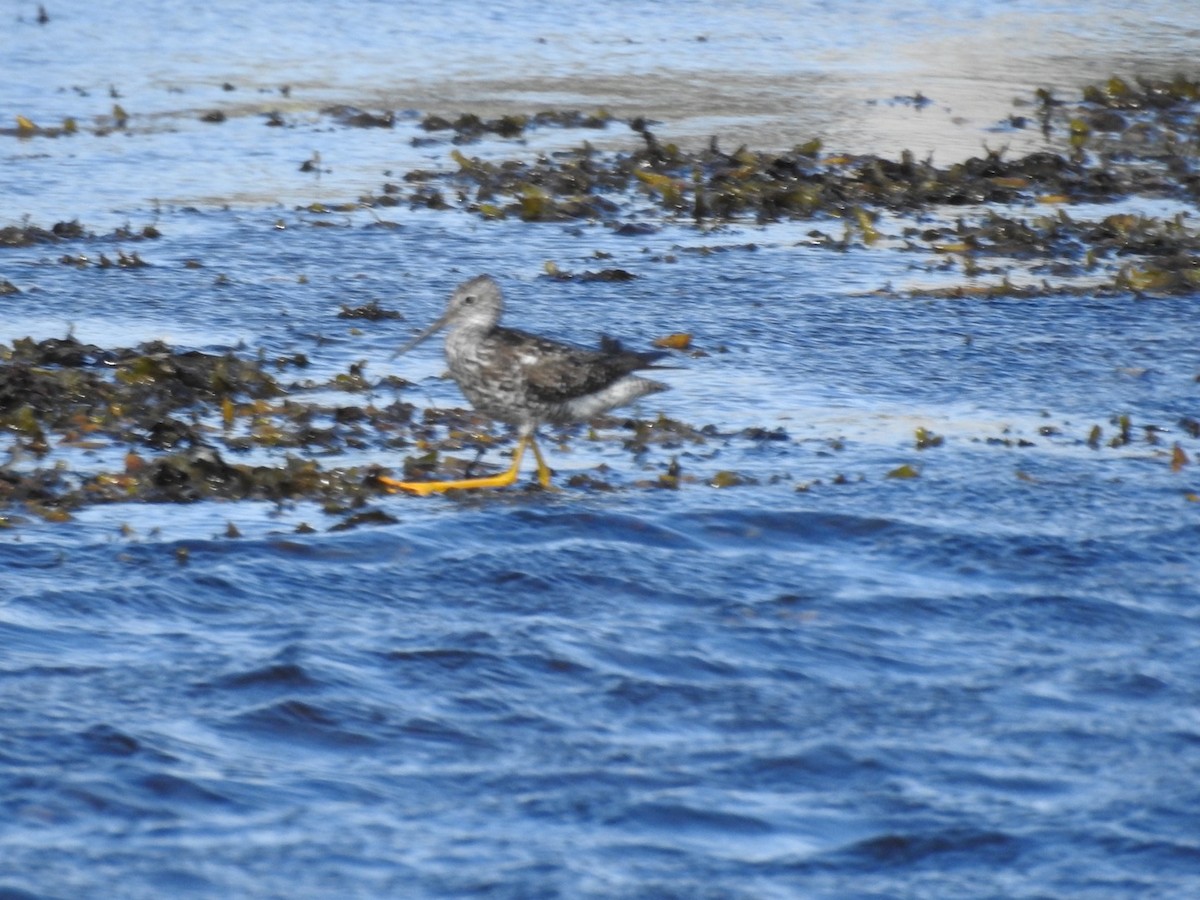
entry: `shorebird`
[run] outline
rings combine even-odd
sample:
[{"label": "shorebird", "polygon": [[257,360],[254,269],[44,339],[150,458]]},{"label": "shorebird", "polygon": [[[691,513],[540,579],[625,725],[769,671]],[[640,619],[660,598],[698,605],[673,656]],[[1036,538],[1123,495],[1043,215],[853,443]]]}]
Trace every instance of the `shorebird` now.
[{"label": "shorebird", "polygon": [[565,424],[580,423],[646,395],[669,389],[665,384],[633,374],[639,369],[656,368],[655,363],[665,352],[638,352],[625,349],[616,341],[604,337],[598,350],[586,349],[499,325],[505,307],[499,284],[490,275],[480,275],[459,285],[452,294],[443,315],[393,354],[394,358],[412,349],[440,330],[445,329],[444,351],[451,375],[474,409],[496,420],[516,426],[519,437],[509,469],[496,475],[458,480],[422,482],[400,481],[385,477],[378,479],[387,487],[423,495],[455,489],[507,487],[516,481],[526,445],[532,448],[537,464],[537,477],[543,489],[551,486],[551,473],[536,442],[536,431],[542,423]]}]

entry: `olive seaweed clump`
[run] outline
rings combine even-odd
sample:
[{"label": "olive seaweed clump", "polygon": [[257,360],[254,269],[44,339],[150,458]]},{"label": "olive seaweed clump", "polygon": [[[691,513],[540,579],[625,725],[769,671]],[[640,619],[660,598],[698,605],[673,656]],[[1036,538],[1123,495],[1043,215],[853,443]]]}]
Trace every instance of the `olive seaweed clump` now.
[{"label": "olive seaweed clump", "polygon": [[[828,152],[816,138],[782,153],[722,148],[715,137],[701,149],[688,149],[659,137],[645,119],[623,120],[639,137],[633,150],[603,151],[586,142],[571,150],[502,159],[473,157],[453,147],[446,169],[412,171],[358,201],[367,206],[466,210],[487,219],[518,219],[529,222],[600,222],[622,235],[646,234],[666,222],[709,228],[732,222],[767,223],[790,220],[842,223],[835,231],[813,229],[813,240],[838,250],[891,237],[880,229],[883,216],[923,223],[904,227],[898,237],[902,248],[932,252],[957,262],[972,281],[952,289],[938,288],[930,293],[999,296],[1109,291],[1187,293],[1200,288],[1200,234],[1184,216],[1158,217],[1120,210],[1096,220],[1082,220],[1069,211],[1076,204],[1119,204],[1132,198],[1176,201],[1191,206],[1200,199],[1200,81],[1183,76],[1170,80],[1127,81],[1115,76],[1068,102],[1041,89],[1002,125],[1010,133],[1039,129],[1046,148],[1017,157],[1000,147],[958,163],[939,165],[906,151],[897,158]],[[1083,276],[1083,282],[976,280],[987,257],[1005,257],[1042,264],[1048,274]],[[432,133],[451,132],[460,145],[486,131],[504,135],[502,124],[463,116],[426,122]],[[599,124],[618,122],[606,114]]]},{"label": "olive seaweed clump", "polygon": [[[178,349],[156,341],[125,349],[105,349],[70,338],[34,341],[26,337],[0,349],[0,434],[9,437],[7,464],[0,466],[0,524],[13,524],[10,512],[20,509],[51,521],[64,520],[82,506],[126,501],[187,502],[208,499],[287,501],[314,500],[329,514],[349,514],[352,525],[375,520],[360,510],[385,491],[376,478],[390,469],[376,464],[324,468],[317,459],[370,450],[412,475],[458,475],[496,441],[486,421],[467,409],[430,409],[417,419],[412,404],[393,398],[384,403],[376,398],[408,384],[392,377],[371,385],[355,367],[323,384],[280,381],[282,374],[308,365],[304,355],[267,359]],[[609,418],[605,424],[629,429],[634,436],[626,445],[637,454],[649,444],[705,439],[698,431],[666,419],[651,423]],[[330,403],[307,398],[364,395],[361,402]],[[584,486],[609,489],[598,477]],[[466,460],[452,454],[467,450]]]}]

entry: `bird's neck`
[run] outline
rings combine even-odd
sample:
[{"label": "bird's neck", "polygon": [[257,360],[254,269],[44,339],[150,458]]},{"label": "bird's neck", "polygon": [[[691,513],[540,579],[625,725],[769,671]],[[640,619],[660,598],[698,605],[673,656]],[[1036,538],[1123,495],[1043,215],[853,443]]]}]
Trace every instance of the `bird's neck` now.
[{"label": "bird's neck", "polygon": [[487,337],[494,330],[494,325],[481,322],[479,323],[461,323],[448,333],[445,340],[446,351],[448,356],[459,352],[464,348],[468,348],[476,345]]}]

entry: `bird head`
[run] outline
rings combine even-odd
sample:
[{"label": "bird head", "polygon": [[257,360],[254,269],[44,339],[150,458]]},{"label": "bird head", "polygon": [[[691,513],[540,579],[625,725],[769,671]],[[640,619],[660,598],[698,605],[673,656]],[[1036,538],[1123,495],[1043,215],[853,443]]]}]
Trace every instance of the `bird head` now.
[{"label": "bird head", "polygon": [[481,275],[460,284],[451,295],[444,313],[428,327],[396,351],[392,358],[404,354],[443,328],[454,330],[466,327],[488,329],[497,324],[503,312],[503,300],[499,284],[490,275]]}]

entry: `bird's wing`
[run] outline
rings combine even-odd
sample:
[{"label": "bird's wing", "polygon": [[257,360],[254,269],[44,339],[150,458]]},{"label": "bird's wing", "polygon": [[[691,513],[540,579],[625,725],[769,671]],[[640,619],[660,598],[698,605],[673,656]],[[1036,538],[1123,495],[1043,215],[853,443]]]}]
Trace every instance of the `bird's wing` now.
[{"label": "bird's wing", "polygon": [[511,329],[498,329],[495,335],[502,351],[521,372],[531,397],[543,402],[560,402],[599,391],[636,370],[650,366],[660,354],[649,353],[643,354],[625,350],[615,342],[602,341],[602,350],[597,351],[566,344]]}]

